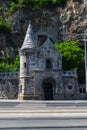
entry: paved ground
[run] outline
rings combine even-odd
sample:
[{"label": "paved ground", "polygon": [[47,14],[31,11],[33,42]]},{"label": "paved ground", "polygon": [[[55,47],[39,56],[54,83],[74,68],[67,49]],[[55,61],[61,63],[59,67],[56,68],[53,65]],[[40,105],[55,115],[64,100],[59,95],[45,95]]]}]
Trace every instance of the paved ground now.
[{"label": "paved ground", "polygon": [[23,109],[24,108],[25,109],[29,109],[27,108],[32,109],[34,109],[39,108],[37,109],[47,108],[45,109],[50,108],[63,108],[61,107],[66,108],[70,108],[68,107],[73,108],[75,107],[76,109],[76,107],[81,108],[87,108],[87,101],[86,100],[84,101],[73,100],[65,101],[32,101],[34,100],[28,101],[29,100],[25,101],[13,100],[0,100],[0,106],[1,110],[3,108],[12,108],[12,107],[16,109],[16,108],[20,108],[19,107]]},{"label": "paved ground", "polygon": [[81,119],[77,118],[79,119],[72,118],[74,119],[68,118],[70,119],[63,118],[65,119],[51,118],[38,118],[34,119],[30,118],[32,119],[28,118],[24,118],[18,119],[19,118],[11,119],[7,118],[7,119],[0,120],[0,128],[30,128],[28,129],[34,128],[32,129],[38,128],[36,129],[41,128],[81,128],[79,127],[83,128],[87,128],[87,119],[83,119],[83,118]]},{"label": "paved ground", "polygon": [[9,100],[0,100],[0,129],[3,130],[3,129],[6,130],[87,130],[87,101],[27,101]]}]

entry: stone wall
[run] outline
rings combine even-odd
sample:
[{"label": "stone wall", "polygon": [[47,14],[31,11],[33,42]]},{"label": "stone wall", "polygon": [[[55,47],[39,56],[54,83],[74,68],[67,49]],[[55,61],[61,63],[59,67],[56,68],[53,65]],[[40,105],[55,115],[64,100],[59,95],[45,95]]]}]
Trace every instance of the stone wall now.
[{"label": "stone wall", "polygon": [[20,72],[6,72],[4,73],[0,73],[0,99],[17,99],[18,93],[19,79],[18,77],[19,73]]},{"label": "stone wall", "polygon": [[[44,79],[46,79],[46,77],[57,80],[58,79],[58,80],[54,95],[55,95],[54,97],[58,99],[81,99],[79,100],[84,99],[86,99],[85,86],[85,84],[78,84],[77,80],[77,76],[76,75],[75,70],[69,71],[64,71],[64,73],[63,74],[60,72],[61,73],[57,72],[52,72],[52,71],[48,73],[49,72],[42,70],[44,71],[44,75],[42,71],[41,73],[40,70],[37,70],[35,75],[35,72],[33,76],[36,76],[35,81],[33,77],[29,79],[28,80],[28,81],[26,79],[26,89],[27,87],[26,91],[30,93],[31,91],[30,99],[43,99],[42,82],[43,84]],[[19,72],[6,72],[8,73],[4,72],[6,73],[0,73],[0,99],[17,99],[18,97],[18,91],[20,91],[19,86],[19,78],[18,76]],[[29,82],[31,82],[30,87],[28,83]],[[34,83],[35,82],[36,82],[36,86],[35,88]],[[50,73],[53,76],[51,77],[50,78]],[[58,78],[59,76],[60,78],[59,80]],[[62,76],[62,74],[63,75],[63,79]],[[62,80],[63,82],[60,81]],[[60,88],[59,86],[60,84]]]}]

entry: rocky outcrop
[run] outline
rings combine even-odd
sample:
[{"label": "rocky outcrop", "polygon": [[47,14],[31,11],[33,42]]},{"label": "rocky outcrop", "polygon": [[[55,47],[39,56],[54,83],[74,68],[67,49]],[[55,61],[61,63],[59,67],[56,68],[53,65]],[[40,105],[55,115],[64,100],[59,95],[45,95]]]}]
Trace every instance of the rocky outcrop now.
[{"label": "rocky outcrop", "polygon": [[60,16],[61,21],[65,26],[66,24],[66,40],[75,40],[80,38],[80,39],[82,38],[81,35],[83,32],[86,26],[87,21],[86,18],[87,9],[83,7],[85,6],[84,5],[83,2],[79,1],[71,0],[69,2],[68,0],[66,7],[63,9],[62,10]]},{"label": "rocky outcrop", "polygon": [[[34,11],[27,9],[20,9],[15,12],[14,13],[7,16],[4,12],[8,9],[10,4],[10,0],[6,2],[6,1],[1,0],[0,2],[0,6],[3,7],[0,11],[0,13],[3,17],[5,19],[9,19],[12,23],[11,31],[9,34],[5,33],[6,34],[0,34],[0,55],[16,55],[23,42],[26,30],[30,19],[32,22],[34,32],[35,32],[39,35],[38,39],[41,40],[38,42],[41,42],[42,38],[44,40],[47,38],[42,35],[48,36],[55,41],[60,42],[64,40],[70,41],[73,40],[81,39],[82,38],[81,35],[83,32],[86,26],[86,16],[87,10],[83,5],[83,1],[79,0],[68,0],[68,1],[65,7],[55,7],[51,9],[48,8],[35,11]],[[42,34],[40,33],[43,32]]]}]

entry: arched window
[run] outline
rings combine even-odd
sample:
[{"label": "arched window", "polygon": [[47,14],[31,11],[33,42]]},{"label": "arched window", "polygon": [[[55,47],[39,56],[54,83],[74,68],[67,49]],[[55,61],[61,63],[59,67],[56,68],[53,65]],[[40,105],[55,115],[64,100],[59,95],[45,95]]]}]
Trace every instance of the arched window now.
[{"label": "arched window", "polygon": [[46,69],[52,69],[52,63],[51,59],[47,59],[46,62]]}]

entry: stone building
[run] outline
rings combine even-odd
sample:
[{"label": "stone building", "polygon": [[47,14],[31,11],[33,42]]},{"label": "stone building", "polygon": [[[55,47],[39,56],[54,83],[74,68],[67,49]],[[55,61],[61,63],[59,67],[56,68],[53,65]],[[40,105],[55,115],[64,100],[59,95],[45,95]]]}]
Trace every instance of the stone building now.
[{"label": "stone building", "polygon": [[31,24],[29,24],[26,34],[24,42],[20,50],[20,69],[19,84],[19,88],[18,99],[25,100],[35,99],[42,100],[49,100],[68,99],[78,99],[79,93],[79,88],[78,83],[76,70],[68,71],[63,71],[62,68],[62,57],[59,51],[57,51],[53,43],[49,36],[47,39],[43,44],[39,44],[38,40],[38,36],[33,32]]}]

